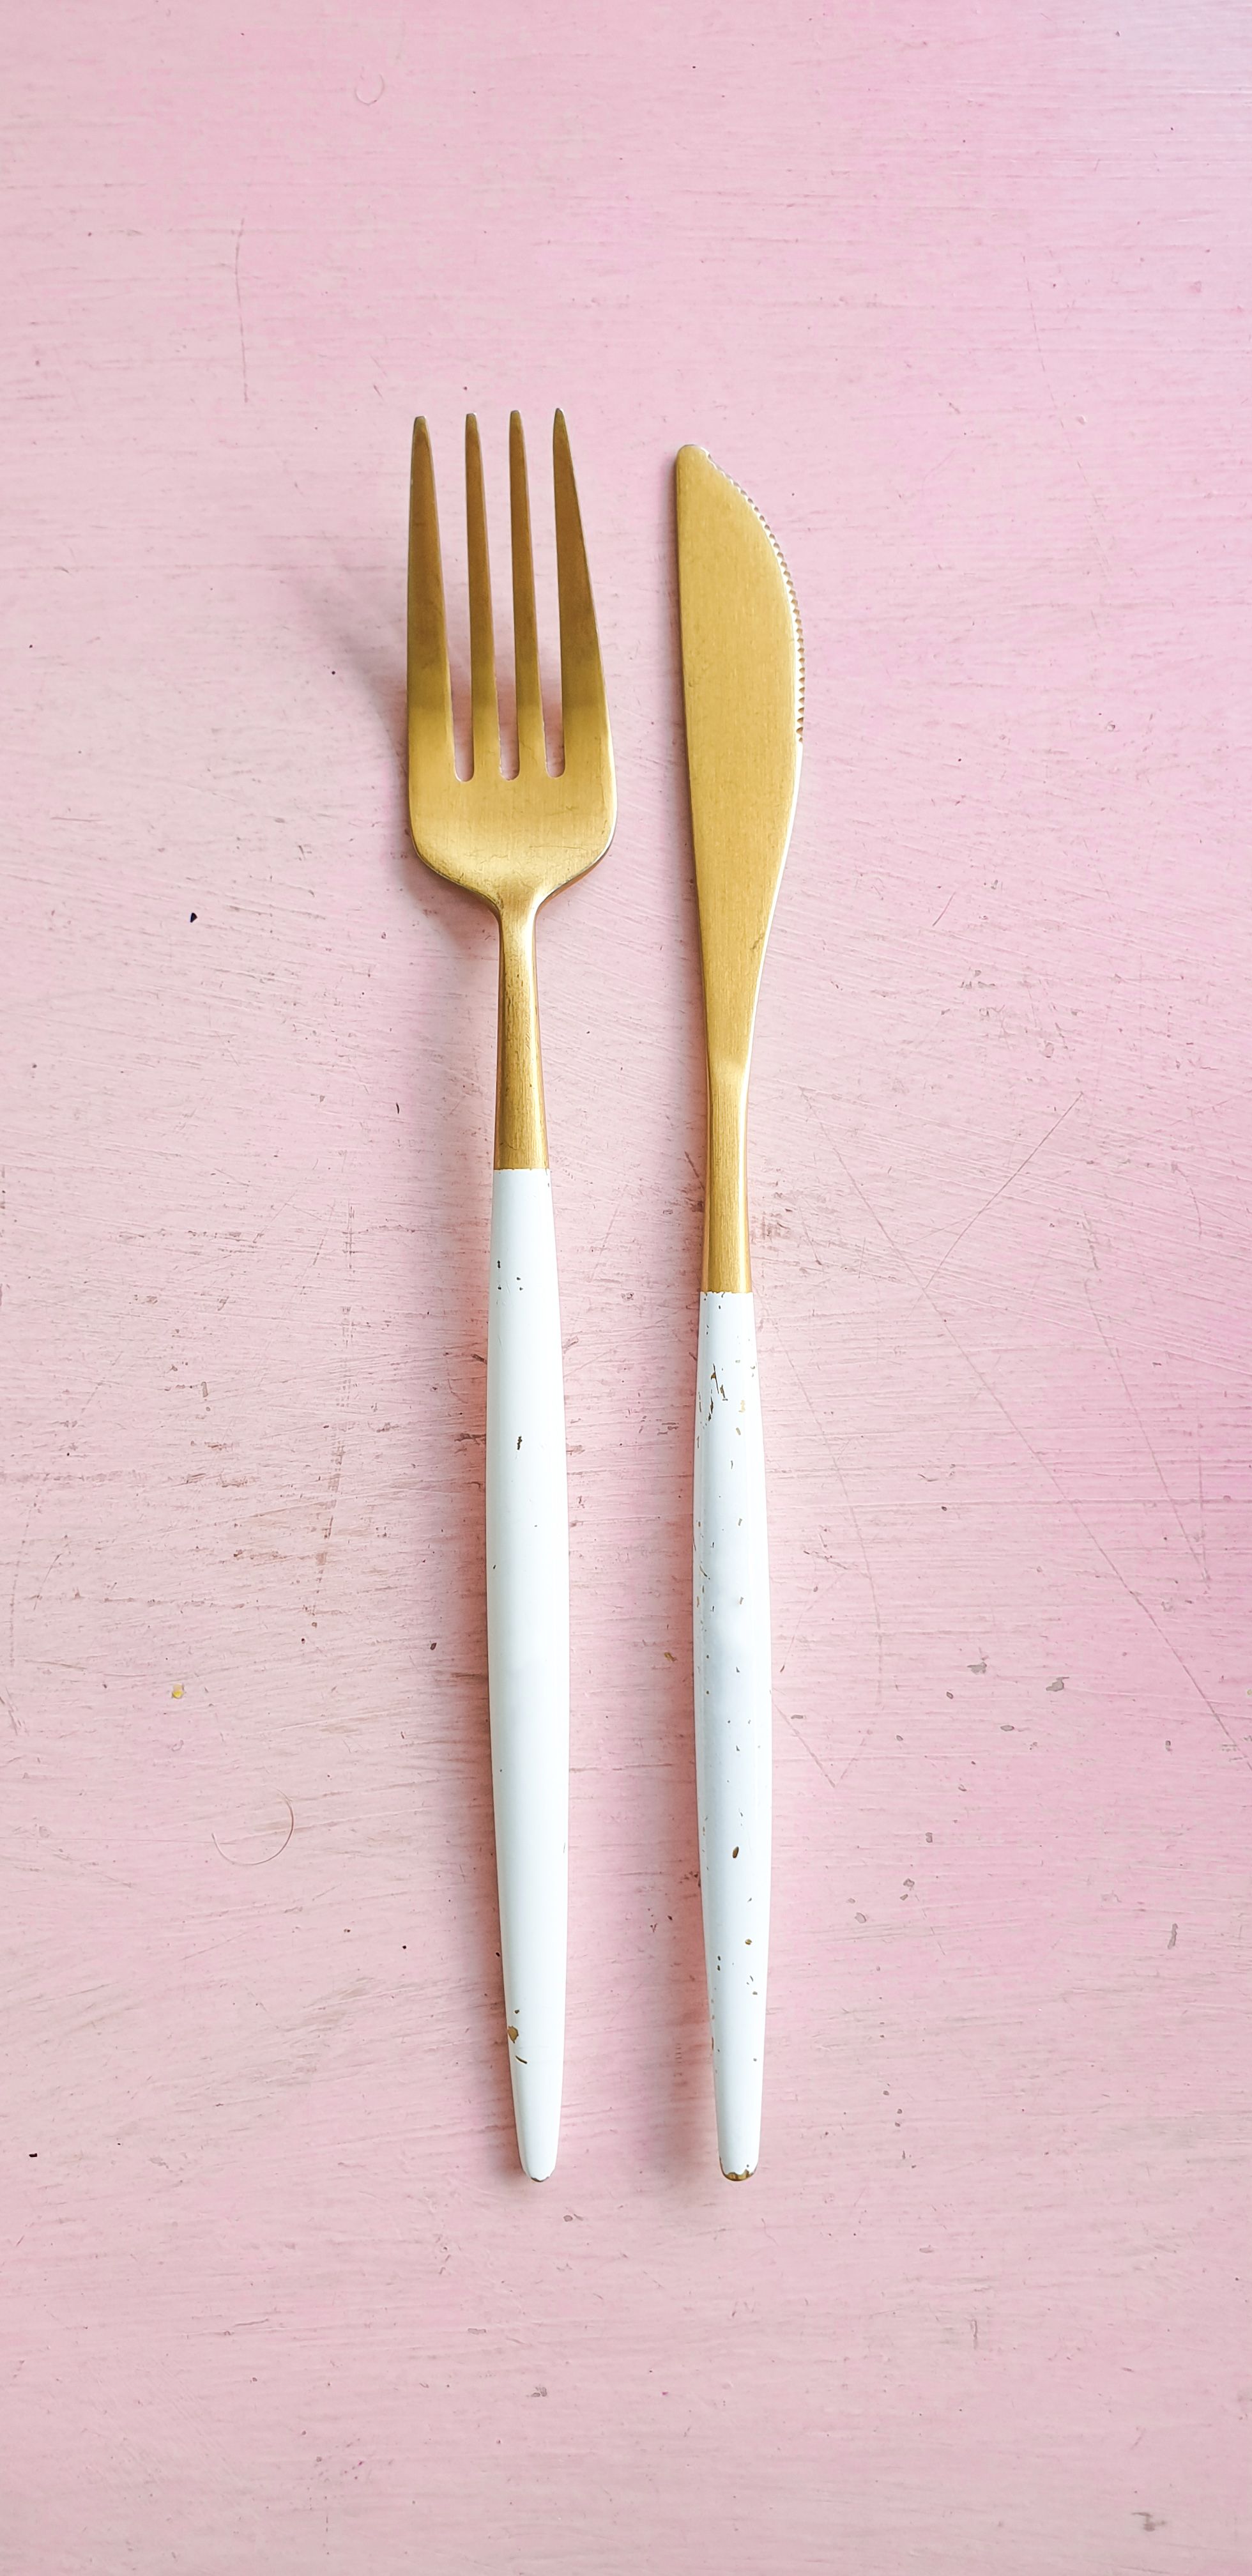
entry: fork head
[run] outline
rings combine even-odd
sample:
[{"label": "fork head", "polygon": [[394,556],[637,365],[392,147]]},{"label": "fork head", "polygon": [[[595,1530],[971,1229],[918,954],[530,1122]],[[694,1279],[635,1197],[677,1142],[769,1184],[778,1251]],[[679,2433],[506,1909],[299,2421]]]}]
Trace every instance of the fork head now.
[{"label": "fork head", "polygon": [[513,613],[519,768],[515,778],[502,774],[482,460],[476,420],[466,419],[466,455],[473,771],[465,781],[457,777],[439,536],[431,447],[425,420],[415,423],[412,453],[408,604],[408,714],[410,822],[416,851],[433,870],[479,895],[499,914],[530,914],[548,896],[592,867],[610,844],[616,811],[612,749],[591,588],[565,421],[557,411],[553,439],[564,767],[557,776],[548,771],[540,682],[526,461],[520,416],[510,416],[510,461]]}]

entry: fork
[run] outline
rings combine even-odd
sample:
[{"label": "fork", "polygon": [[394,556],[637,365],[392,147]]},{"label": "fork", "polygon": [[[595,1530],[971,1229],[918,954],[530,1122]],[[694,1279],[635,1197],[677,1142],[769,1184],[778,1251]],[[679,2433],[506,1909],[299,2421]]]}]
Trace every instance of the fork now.
[{"label": "fork", "polygon": [[509,444],[515,687],[519,768],[514,777],[502,771],[482,457],[476,419],[465,422],[473,768],[467,780],[457,776],[432,447],[424,419],[415,423],[412,452],[408,595],[409,818],[417,853],[432,870],[475,893],[493,909],[499,928],[499,1010],[487,1365],[486,1527],[489,1702],[505,2017],[519,2157],[528,2177],[546,2179],[555,2167],[561,2111],[566,1979],[569,1710],[569,1562],[563,1378],[555,1241],[539,1040],[534,928],[541,903],[595,865],[611,841],[616,812],[613,760],[596,623],[566,423],[555,413],[553,451],[564,768],[549,772],[540,679],[527,473],[521,418],[512,413]]}]

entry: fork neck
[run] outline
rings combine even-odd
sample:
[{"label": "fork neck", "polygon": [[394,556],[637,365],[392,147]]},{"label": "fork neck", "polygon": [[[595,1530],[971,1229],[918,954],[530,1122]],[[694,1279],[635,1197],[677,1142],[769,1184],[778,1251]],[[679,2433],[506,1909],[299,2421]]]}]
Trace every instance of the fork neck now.
[{"label": "fork neck", "polygon": [[540,1044],[535,951],[535,905],[525,906],[503,906],[498,913],[500,948],[496,1114],[494,1163],[497,1170],[547,1169],[548,1158]]}]

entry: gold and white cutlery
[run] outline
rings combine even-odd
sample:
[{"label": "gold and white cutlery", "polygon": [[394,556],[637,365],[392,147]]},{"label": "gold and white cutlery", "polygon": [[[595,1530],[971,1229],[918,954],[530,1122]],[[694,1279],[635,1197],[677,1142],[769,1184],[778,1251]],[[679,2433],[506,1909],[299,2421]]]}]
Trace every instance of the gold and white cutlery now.
[{"label": "gold and white cutlery", "polygon": [[469,778],[457,777],[434,476],[426,422],[415,423],[412,453],[408,607],[409,808],[414,844],[426,865],[482,898],[497,916],[500,945],[498,1052],[488,1331],[486,1513],[489,1698],[505,2014],[520,2161],[529,2177],[545,2179],[556,2165],[562,2090],[566,1968],[569,1709],[569,1594],[566,1453],[556,1257],[539,1042],[534,923],[542,902],[595,865],[612,839],[616,808],[613,759],[597,631],[566,425],[558,411],[553,440],[564,769],[552,775],[548,763],[540,680],[526,461],[519,415],[509,423],[513,619],[519,772],[502,772],[482,461],[476,421],[465,424],[473,763]]},{"label": "gold and white cutlery", "polygon": [[801,758],[804,656],[794,592],[779,550],[755,506],[700,448],[688,445],[677,456],[676,483],[681,640],[687,749],[702,959],[708,1075],[707,1179],[697,1378],[694,1516],[694,1660],[701,1881],[719,2159],[728,2179],[752,2174],[759,2156],[769,1933],[771,1838],[771,1648],[764,1460],[748,1235],[746,1147],[749,1064],[761,967],[793,822]]}]

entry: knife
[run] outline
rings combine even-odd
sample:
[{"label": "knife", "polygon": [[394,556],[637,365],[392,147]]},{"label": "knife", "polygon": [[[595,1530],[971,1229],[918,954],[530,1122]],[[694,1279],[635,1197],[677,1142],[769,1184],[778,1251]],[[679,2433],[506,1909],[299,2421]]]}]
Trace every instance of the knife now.
[{"label": "knife", "polygon": [[707,1172],[696,1400],[693,1579],[696,1757],[702,1899],[719,2160],[728,2179],[747,2179],[759,2156],[769,1931],[771,1802],[771,1659],[765,1477],[747,1217],[746,1136],[750,1049],[763,957],[791,832],[799,778],[803,716],[803,648],[794,590],[777,546],[755,505],[698,447],[687,445],[676,459],[679,600],[687,749],[702,961],[708,1080]]}]

